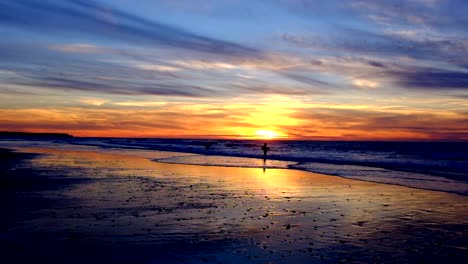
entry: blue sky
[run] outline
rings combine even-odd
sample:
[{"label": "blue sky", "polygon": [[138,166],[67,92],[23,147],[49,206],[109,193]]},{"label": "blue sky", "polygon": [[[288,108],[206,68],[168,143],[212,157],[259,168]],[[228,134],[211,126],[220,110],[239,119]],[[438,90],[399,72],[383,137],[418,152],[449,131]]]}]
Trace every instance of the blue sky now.
[{"label": "blue sky", "polygon": [[421,0],[405,1],[308,1],[304,0],[248,1],[231,0],[221,1],[136,0],[92,1],[79,0],[65,1],[6,0],[0,3],[0,65],[0,126],[6,130],[67,132],[83,136],[170,136],[251,138],[260,130],[270,130],[282,137],[293,138],[355,140],[464,140],[468,139],[468,15],[468,1]]}]

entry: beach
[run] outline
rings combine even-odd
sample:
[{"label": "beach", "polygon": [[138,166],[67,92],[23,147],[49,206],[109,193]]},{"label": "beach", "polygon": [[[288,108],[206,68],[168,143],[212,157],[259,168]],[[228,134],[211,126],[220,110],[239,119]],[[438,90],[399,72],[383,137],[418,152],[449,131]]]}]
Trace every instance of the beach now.
[{"label": "beach", "polygon": [[468,197],[463,195],[369,182],[290,169],[221,167],[162,163],[126,152],[110,153],[82,150],[63,150],[47,148],[17,148],[15,152],[2,150],[1,174],[2,178],[1,196],[0,257],[8,263],[98,263],[388,263],[465,263],[468,258]]}]

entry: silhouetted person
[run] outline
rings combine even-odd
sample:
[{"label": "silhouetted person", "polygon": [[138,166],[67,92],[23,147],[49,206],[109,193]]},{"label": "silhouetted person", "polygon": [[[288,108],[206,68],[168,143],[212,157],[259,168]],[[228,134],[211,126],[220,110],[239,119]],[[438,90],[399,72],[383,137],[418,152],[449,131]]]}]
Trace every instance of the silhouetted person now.
[{"label": "silhouetted person", "polygon": [[205,144],[204,142],[205,150],[208,151],[210,147],[214,144],[216,143],[214,142],[206,142]]},{"label": "silhouetted person", "polygon": [[265,144],[261,147],[262,152],[263,150],[263,156],[265,161],[267,153],[270,149],[267,145],[267,143],[263,143]]}]

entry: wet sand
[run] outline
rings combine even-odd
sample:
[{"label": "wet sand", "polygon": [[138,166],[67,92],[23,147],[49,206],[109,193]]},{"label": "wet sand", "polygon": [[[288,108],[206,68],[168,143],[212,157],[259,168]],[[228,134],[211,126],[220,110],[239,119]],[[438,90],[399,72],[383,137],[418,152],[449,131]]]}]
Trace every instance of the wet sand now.
[{"label": "wet sand", "polygon": [[46,149],[22,149],[23,152],[47,154],[34,156],[1,152],[11,160],[0,166],[2,179],[9,179],[1,190],[0,257],[10,263],[175,263],[443,263],[465,263],[468,258],[468,196],[360,181],[294,170],[215,167],[157,163],[142,157],[81,151],[69,151]]}]

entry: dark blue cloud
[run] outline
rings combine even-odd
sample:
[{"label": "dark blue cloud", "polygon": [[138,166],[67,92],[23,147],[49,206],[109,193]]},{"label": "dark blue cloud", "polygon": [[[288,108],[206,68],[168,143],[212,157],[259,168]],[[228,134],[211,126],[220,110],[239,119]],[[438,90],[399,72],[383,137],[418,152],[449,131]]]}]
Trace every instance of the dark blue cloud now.
[{"label": "dark blue cloud", "polygon": [[419,60],[430,61],[431,64],[443,62],[461,68],[467,68],[468,62],[468,35],[466,29],[468,25],[468,1],[462,0],[426,1],[364,0],[346,1],[332,0],[323,2],[310,0],[281,0],[280,3],[287,6],[289,10],[310,20],[316,22],[319,16],[319,22],[327,21],[328,16],[332,18],[328,23],[320,24],[327,34],[318,31],[309,35],[287,33],[282,36],[284,40],[302,49],[319,50],[328,54],[343,56],[376,56],[394,60],[395,56],[408,57]]},{"label": "dark blue cloud", "polygon": [[374,67],[381,68],[387,68],[387,65],[381,62],[371,60],[367,60],[369,61],[366,61],[367,64]]},{"label": "dark blue cloud", "polygon": [[433,89],[459,89],[468,90],[468,72],[454,71],[435,69],[430,68],[426,69],[422,69],[401,71],[393,71],[389,73],[397,83],[404,87],[410,88]]},{"label": "dark blue cloud", "polygon": [[391,32],[386,34],[348,28],[343,30],[343,36],[348,36],[337,40],[337,46],[346,50],[351,51],[374,54],[391,55],[406,55],[414,58],[429,59],[438,59],[451,60],[456,58],[463,54],[468,54],[468,48],[466,45],[467,40],[462,38],[456,38],[448,37],[435,39],[422,36],[407,37],[403,35],[393,34]]},{"label": "dark blue cloud", "polygon": [[178,48],[224,55],[239,56],[259,56],[260,52],[256,49],[237,44],[192,33],[186,30],[153,21],[92,1],[83,1],[79,0],[65,1],[51,0],[47,1],[37,0],[7,0],[0,3],[0,23],[6,26],[13,26],[42,33],[50,33],[68,35],[86,35],[94,37],[111,39],[115,41],[123,41],[145,45],[161,45]]},{"label": "dark blue cloud", "polygon": [[[418,59],[443,61],[460,66],[466,66],[468,53],[468,39],[458,38],[434,39],[430,39],[418,37],[410,38],[394,34],[377,33],[365,30],[340,27],[339,34],[331,34],[328,39],[323,39],[310,36],[297,36],[289,34],[283,34],[282,39],[287,42],[303,48],[323,49],[334,53],[348,55],[368,55],[384,57],[398,56],[407,57]],[[368,63],[372,66],[379,67],[385,66],[382,64]]]},{"label": "dark blue cloud", "polygon": [[309,0],[280,0],[275,2],[286,8],[292,12],[301,16],[314,19],[318,17],[323,21],[330,21],[337,24],[348,24],[345,22],[350,22],[354,23],[358,21],[364,24],[372,23],[373,25],[382,26],[416,27],[421,26],[433,28],[440,30],[447,30],[455,32],[465,32],[468,25],[468,1],[462,0],[426,1],[372,0],[356,0],[352,1],[332,0],[323,1]]},{"label": "dark blue cloud", "polygon": [[359,15],[364,18],[369,19],[379,24],[406,26],[420,26],[429,27],[440,30],[448,30],[452,31],[465,32],[468,25],[468,18],[466,14],[468,11],[468,2],[464,0],[425,1],[406,1],[384,0],[375,1],[369,0],[358,0],[349,5]]},{"label": "dark blue cloud", "polygon": [[320,88],[332,88],[332,85],[329,83],[318,79],[311,76],[312,75],[311,73],[307,73],[295,72],[293,70],[290,70],[286,71],[276,71],[281,75],[297,82],[305,84],[311,87]]}]

